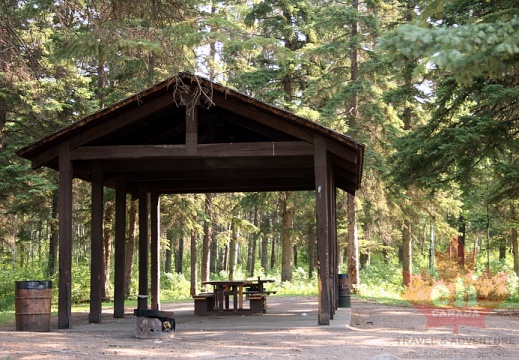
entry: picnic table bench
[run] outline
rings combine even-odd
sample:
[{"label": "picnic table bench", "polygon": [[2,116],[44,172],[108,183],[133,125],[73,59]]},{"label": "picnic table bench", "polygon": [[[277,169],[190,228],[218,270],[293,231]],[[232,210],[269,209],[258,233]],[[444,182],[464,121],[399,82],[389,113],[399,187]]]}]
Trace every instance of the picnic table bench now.
[{"label": "picnic table bench", "polygon": [[249,295],[250,306],[250,310],[251,314],[259,314],[266,313],[266,300],[268,295],[269,294],[265,293],[256,292]]},{"label": "picnic table bench", "polygon": [[216,293],[201,293],[193,296],[195,304],[195,309],[194,311],[195,315],[199,315],[203,316],[209,314],[209,312],[214,311],[215,305]]},{"label": "picnic table bench", "polygon": [[[213,286],[214,292],[201,293],[193,296],[195,307],[195,315],[206,315],[218,313],[221,314],[258,314],[265,313],[267,308],[266,303],[267,296],[276,292],[264,290],[264,284],[268,282],[275,282],[271,279],[264,279],[258,278],[258,280],[222,280],[204,281],[203,284],[209,285]],[[248,309],[243,307],[243,297],[244,293],[249,301],[250,305]],[[230,305],[230,297],[233,298],[232,308]]]}]

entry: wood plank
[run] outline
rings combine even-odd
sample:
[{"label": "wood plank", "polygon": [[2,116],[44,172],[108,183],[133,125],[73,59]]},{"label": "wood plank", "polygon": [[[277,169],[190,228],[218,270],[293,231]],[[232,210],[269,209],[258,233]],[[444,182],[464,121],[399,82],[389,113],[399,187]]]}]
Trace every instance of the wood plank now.
[{"label": "wood plank", "polygon": [[341,189],[353,195],[355,195],[356,191],[356,184],[336,174],[335,179],[336,186]]},{"label": "wood plank", "polygon": [[[213,170],[216,173],[221,173],[227,171],[234,171],[238,174],[239,171],[255,173],[259,177],[268,177],[269,172],[272,171],[273,177],[285,176],[284,173],[289,175],[291,171],[313,172],[313,156],[302,156],[298,157],[265,157],[221,158],[217,159],[195,158],[188,159],[184,158],[173,161],[164,160],[164,159],[149,161],[140,160],[112,161],[99,161],[100,166],[106,177],[104,182],[108,182],[117,174],[124,173],[127,178],[139,179],[140,174],[146,174],[141,179],[146,179],[150,177],[160,180],[178,177],[182,178],[190,175],[185,174],[195,173],[199,175],[210,175]],[[91,165],[87,162],[74,162],[76,177],[89,181],[91,177]]]},{"label": "wood plank", "polygon": [[124,317],[125,283],[125,260],[126,226],[126,186],[124,178],[122,176],[117,179],[116,190],[116,203],[115,232],[115,240],[114,287],[114,318],[120,318]]},{"label": "wood plank", "polygon": [[211,144],[202,144],[198,146],[198,153],[200,156],[215,157],[230,157],[251,156],[255,157],[270,156],[306,156],[313,155],[313,145],[307,142],[301,141],[295,141],[291,142],[263,142],[241,143]]},{"label": "wood plank", "polygon": [[36,169],[44,165],[49,161],[54,159],[59,156],[59,147],[57,146],[39,154],[35,156],[31,159],[31,168]]},{"label": "wood plank", "polygon": [[[282,156],[313,156],[313,145],[309,143],[300,141],[292,142],[264,142],[242,143],[204,144],[197,145],[196,151],[190,150],[192,155],[197,155],[201,157],[243,157]],[[185,156],[187,151],[185,145],[121,145],[117,146],[85,146],[77,148],[71,151],[71,160],[78,160],[82,161],[89,160],[101,160],[170,159],[181,158]]]},{"label": "wood plank", "polygon": [[210,180],[204,179],[178,180],[157,181],[148,183],[148,189],[157,191],[162,194],[171,193],[189,193],[212,192],[269,191],[294,190],[311,190],[315,189],[314,176],[305,178],[291,178],[289,182],[285,181],[272,182],[267,179],[214,179]]},{"label": "wood plank", "polygon": [[196,194],[209,192],[216,193],[249,192],[265,192],[288,191],[311,191],[315,189],[315,186],[312,182],[312,185],[308,184],[291,186],[274,184],[270,185],[258,185],[253,187],[249,186],[245,186],[241,187],[240,186],[228,187],[210,187],[212,186],[197,187],[192,189],[188,189],[184,187],[180,188],[178,187],[174,188],[170,188],[159,190],[160,194],[179,194],[194,193]]},{"label": "wood plank", "polygon": [[60,145],[59,158],[59,198],[58,202],[59,222],[59,288],[58,311],[58,329],[68,329],[71,325],[71,289],[72,241],[72,190],[73,168],[70,160],[69,143],[64,143]]},{"label": "wood plank", "polygon": [[[286,179],[288,182],[290,178],[305,177],[313,177],[314,173],[314,167],[309,168],[304,168],[284,169],[276,168],[272,169],[268,168],[262,169],[260,171],[247,169],[244,170],[236,169],[187,170],[183,172],[181,168],[175,168],[176,171],[140,172],[125,174],[125,178],[129,181],[145,181],[150,182],[157,181],[174,180],[205,179],[209,181],[216,179],[227,179],[244,178],[281,180]],[[118,174],[114,174],[106,178],[109,179],[116,177]]]},{"label": "wood plank", "polygon": [[288,121],[280,121],[279,117],[252,106],[235,100],[217,92],[213,92],[213,101],[215,105],[226,109],[239,115],[286,133],[301,140],[313,143],[314,137],[314,133],[309,129],[302,126],[298,126]]},{"label": "wood plank", "polygon": [[186,152],[185,145],[121,145],[117,146],[86,146],[80,147],[71,151],[71,160],[78,160],[82,161],[89,160],[99,160],[152,159],[159,159],[163,158],[168,159],[184,157]]},{"label": "wood plank", "polygon": [[[83,131],[69,141],[71,150],[116,131],[123,127],[127,126],[142,118],[173,104],[174,100],[170,93],[162,96],[145,103],[133,110],[122,114],[111,119],[97,126]],[[56,148],[52,147],[34,157],[32,163],[33,168],[37,168],[44,165],[56,157]]]},{"label": "wood plank", "polygon": [[[198,170],[239,169],[253,169],[257,170],[270,169],[291,169],[312,167],[313,161],[313,156],[285,156],[281,157],[234,157],[212,158],[197,157],[176,159],[173,161],[162,159],[152,160],[109,161],[101,162],[103,172],[108,173],[157,172],[155,171],[182,172],[186,172]],[[85,167],[89,170],[88,166],[82,165],[80,162],[75,165],[79,170]]]},{"label": "wood plank", "polygon": [[104,208],[103,193],[103,175],[98,165],[93,167],[92,172],[91,210],[91,268],[90,291],[90,304],[89,323],[98,323],[101,321],[102,307],[101,286],[102,287],[103,258],[103,248],[102,244],[103,238],[103,212]]},{"label": "wood plank", "polygon": [[326,143],[323,137],[316,136],[314,144],[315,144],[315,175],[317,232],[318,286],[318,325],[329,325],[331,316],[330,282],[329,265],[330,254],[329,243],[329,235],[330,231],[329,226],[330,207],[329,200],[329,161],[326,149]]},{"label": "wood plank", "polygon": [[174,102],[173,96],[169,93],[144,103],[132,110],[110,119],[102,124],[82,132],[75,137],[71,139],[71,149],[74,149],[85,144],[93,141],[116,131],[133,123],[162,109],[172,105]]},{"label": "wood plank", "polygon": [[362,158],[359,155],[359,149],[363,149],[363,147],[353,142],[350,146],[327,139],[326,140],[326,147],[329,152],[335,155],[344,161],[348,162],[348,163],[353,165],[353,167],[357,167],[360,162]]},{"label": "wood plank", "polygon": [[160,310],[160,198],[158,192],[152,192],[150,197],[151,203],[150,223],[151,231],[151,251],[150,255],[151,269],[151,309],[156,310]]}]

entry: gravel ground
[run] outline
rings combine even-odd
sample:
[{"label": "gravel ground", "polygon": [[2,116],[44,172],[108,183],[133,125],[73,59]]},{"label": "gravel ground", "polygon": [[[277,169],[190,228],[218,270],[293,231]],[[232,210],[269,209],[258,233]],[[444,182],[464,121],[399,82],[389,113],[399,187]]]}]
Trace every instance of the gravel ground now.
[{"label": "gravel ground", "polygon": [[271,296],[267,314],[256,316],[216,316],[198,317],[193,315],[193,302],[162,304],[162,309],[174,311],[177,324],[175,336],[156,339],[140,339],[135,336],[136,320],[129,308],[124,319],[114,319],[109,308],[104,310],[101,324],[88,324],[88,313],[73,313],[71,329],[57,330],[57,318],[51,318],[51,332],[16,332],[14,323],[0,327],[0,359],[153,359],[157,358],[194,359],[246,358],[251,359],[366,359],[519,359],[519,315],[512,311],[502,311],[486,316],[485,328],[459,327],[459,333],[454,335],[452,327],[426,329],[426,318],[412,307],[391,306],[353,300],[351,309],[338,309],[330,326],[317,326],[317,299],[313,297],[283,297]]}]

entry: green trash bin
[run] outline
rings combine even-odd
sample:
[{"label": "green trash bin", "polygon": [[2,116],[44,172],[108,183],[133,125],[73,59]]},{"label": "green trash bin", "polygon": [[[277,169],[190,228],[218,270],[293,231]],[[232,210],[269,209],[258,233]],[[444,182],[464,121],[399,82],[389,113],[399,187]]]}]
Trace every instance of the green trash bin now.
[{"label": "green trash bin", "polygon": [[341,308],[351,308],[351,294],[349,286],[349,274],[338,274],[338,286],[339,296],[338,307]]}]

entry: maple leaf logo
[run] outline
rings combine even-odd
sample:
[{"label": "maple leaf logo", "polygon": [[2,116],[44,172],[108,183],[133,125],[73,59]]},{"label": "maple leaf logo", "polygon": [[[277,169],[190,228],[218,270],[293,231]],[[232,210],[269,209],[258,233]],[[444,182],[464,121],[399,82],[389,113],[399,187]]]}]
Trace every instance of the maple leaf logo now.
[{"label": "maple leaf logo", "polygon": [[411,276],[411,285],[406,288],[402,297],[423,314],[427,318],[426,328],[453,326],[453,332],[457,334],[459,326],[468,326],[486,328],[484,318],[502,302],[509,297],[506,287],[508,273],[501,272],[493,275],[489,269],[477,278],[474,272],[475,251],[468,254],[464,253],[462,245],[458,242],[458,237],[454,236],[451,240],[448,249],[444,252],[437,252],[435,256],[437,273],[436,277],[422,269],[420,274]]}]

